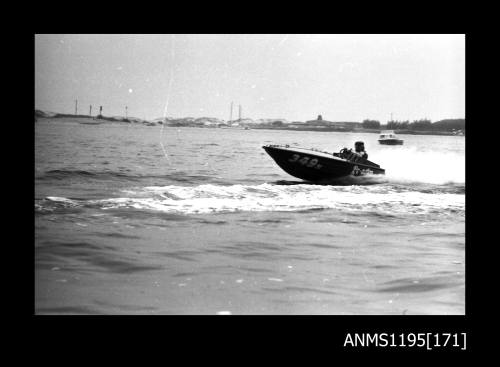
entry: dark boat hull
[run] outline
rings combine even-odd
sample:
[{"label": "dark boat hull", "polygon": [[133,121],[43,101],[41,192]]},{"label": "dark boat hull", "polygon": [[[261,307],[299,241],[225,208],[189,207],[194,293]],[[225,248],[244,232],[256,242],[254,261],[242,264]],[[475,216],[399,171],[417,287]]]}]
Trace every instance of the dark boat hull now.
[{"label": "dark boat hull", "polygon": [[369,174],[385,174],[385,170],[380,168],[379,166],[367,160],[358,162],[349,161],[335,156],[330,153],[321,152],[313,150],[300,148],[294,148],[279,146],[262,146],[273,159],[284,171],[293,176],[304,180],[313,182],[326,181],[348,176],[361,176]]},{"label": "dark boat hull", "polygon": [[378,140],[380,144],[387,145],[403,145],[403,140],[397,139],[381,139],[383,140]]}]

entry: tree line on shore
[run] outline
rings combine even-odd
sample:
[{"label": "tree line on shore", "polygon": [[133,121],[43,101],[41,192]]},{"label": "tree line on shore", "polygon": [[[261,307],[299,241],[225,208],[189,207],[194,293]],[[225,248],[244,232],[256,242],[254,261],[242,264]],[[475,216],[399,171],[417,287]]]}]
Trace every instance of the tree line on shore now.
[{"label": "tree line on shore", "polygon": [[465,131],[465,119],[446,119],[434,122],[428,119],[421,119],[411,122],[408,120],[404,121],[394,120],[388,121],[387,124],[383,125],[377,120],[365,119],[362,123],[362,127],[368,129],[377,129],[400,130],[427,131],[449,131],[460,130]]}]

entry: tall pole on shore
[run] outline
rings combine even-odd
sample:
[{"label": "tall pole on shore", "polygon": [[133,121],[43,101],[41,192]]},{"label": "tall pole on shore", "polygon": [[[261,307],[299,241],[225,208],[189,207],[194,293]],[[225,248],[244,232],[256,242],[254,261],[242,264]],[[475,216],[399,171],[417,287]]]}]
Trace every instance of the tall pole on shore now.
[{"label": "tall pole on shore", "polygon": [[90,105],[89,112],[89,116],[92,116],[92,105]]},{"label": "tall pole on shore", "polygon": [[238,120],[241,120],[242,110],[242,108],[240,104],[239,107],[239,116]]},{"label": "tall pole on shore", "polygon": [[126,117],[128,120],[128,106],[125,106],[125,113],[126,111],[125,115],[126,113]]},{"label": "tall pole on shore", "polygon": [[230,115],[229,122],[233,121],[232,120],[233,105],[233,102],[231,102],[230,109]]},{"label": "tall pole on shore", "polygon": [[393,120],[393,114],[392,111],[390,115],[391,117],[390,121],[392,122]]},{"label": "tall pole on shore", "polygon": [[77,115],[78,101],[76,98],[75,103],[75,115]]}]

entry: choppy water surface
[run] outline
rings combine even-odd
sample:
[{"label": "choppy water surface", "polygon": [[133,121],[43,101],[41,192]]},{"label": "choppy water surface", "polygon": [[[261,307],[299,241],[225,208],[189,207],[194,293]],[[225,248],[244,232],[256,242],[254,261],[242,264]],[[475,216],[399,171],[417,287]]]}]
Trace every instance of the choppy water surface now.
[{"label": "choppy water surface", "polygon": [[[402,135],[404,146],[378,146],[376,134],[223,129],[169,128],[142,126],[114,124],[86,125],[74,121],[42,120],[36,124],[35,155],[35,228],[36,313],[131,314],[434,314],[463,314],[465,310],[465,142],[463,137],[422,136]],[[344,181],[334,185],[310,185],[291,177],[280,169],[261,147],[265,144],[295,144],[334,152],[345,146],[352,147],[355,140],[363,140],[371,160],[386,168],[386,176]],[[159,139],[164,142],[167,158],[163,153]]]}]

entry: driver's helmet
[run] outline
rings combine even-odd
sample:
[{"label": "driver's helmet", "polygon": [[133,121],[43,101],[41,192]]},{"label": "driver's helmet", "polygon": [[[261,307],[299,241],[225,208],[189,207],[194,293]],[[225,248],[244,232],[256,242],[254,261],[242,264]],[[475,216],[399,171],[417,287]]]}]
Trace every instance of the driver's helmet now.
[{"label": "driver's helmet", "polygon": [[365,151],[364,142],[360,141],[356,141],[358,142],[355,142],[355,151],[358,152],[363,152]]}]

